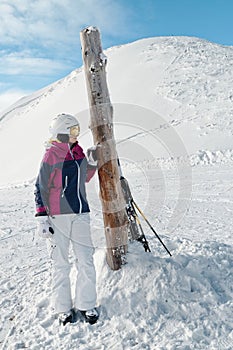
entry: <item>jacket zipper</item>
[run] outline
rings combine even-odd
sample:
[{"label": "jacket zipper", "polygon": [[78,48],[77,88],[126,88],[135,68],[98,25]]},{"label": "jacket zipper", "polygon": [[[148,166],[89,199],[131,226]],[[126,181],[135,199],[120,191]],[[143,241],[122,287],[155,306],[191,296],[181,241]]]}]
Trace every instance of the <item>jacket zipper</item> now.
[{"label": "jacket zipper", "polygon": [[68,176],[66,176],[65,179],[65,185],[63,190],[62,193],[61,197],[63,198],[66,190],[68,186]]},{"label": "jacket zipper", "polygon": [[78,174],[77,189],[77,193],[80,204],[80,208],[79,213],[83,212],[82,211],[82,203],[80,195],[80,189],[79,191],[80,185],[80,168],[78,162],[75,160],[76,165],[78,170]]},{"label": "jacket zipper", "polygon": [[70,146],[69,145],[69,149],[72,159],[74,160],[78,170],[78,174],[77,189],[77,194],[79,202],[79,214],[82,213],[82,203],[80,195],[80,168],[78,163],[75,159],[71,149],[70,150]]}]

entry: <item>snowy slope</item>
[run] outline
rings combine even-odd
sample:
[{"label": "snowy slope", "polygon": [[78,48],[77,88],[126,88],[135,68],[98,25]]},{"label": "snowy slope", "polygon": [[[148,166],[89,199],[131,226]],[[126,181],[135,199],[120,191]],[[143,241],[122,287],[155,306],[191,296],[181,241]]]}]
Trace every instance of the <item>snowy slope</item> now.
[{"label": "snowy slope", "polygon": [[[141,147],[138,156],[139,160],[148,159],[152,157],[159,158],[183,157],[192,155],[198,159],[205,157],[199,151],[221,152],[220,158],[231,159],[233,124],[233,110],[232,106],[233,94],[233,75],[232,71],[233,57],[233,48],[219,45],[195,38],[185,37],[161,37],[141,40],[131,44],[112,48],[105,52],[108,58],[107,75],[111,99],[114,106],[115,133],[118,139],[126,139],[135,135],[133,142]],[[83,135],[82,142],[85,148],[92,144],[88,123],[87,100],[84,76],[82,69],[78,69],[63,79],[21,100],[4,112],[0,118],[0,128],[1,168],[5,168],[0,177],[0,184],[19,182],[32,179],[36,174],[43,149],[44,142],[48,137],[47,128],[52,117],[58,113],[63,112],[78,114],[81,124]],[[119,152],[121,156],[128,149],[127,142],[120,145]],[[126,156],[130,159],[132,151]]]},{"label": "snowy slope", "polygon": [[59,112],[77,113],[81,122],[82,132],[81,143],[86,149],[92,142],[88,125],[87,100],[82,69],[78,69],[63,79],[17,102],[0,116],[1,171],[0,182],[0,350],[32,349],[129,350],[231,350],[233,346],[233,246],[232,230],[233,196],[232,95],[232,75],[233,47],[225,47],[195,38],[183,37],[164,37],[147,39],[107,50],[108,61],[107,70],[111,99],[114,105],[115,131],[124,174],[128,180],[135,200],[172,253],[170,258],[142,218],[143,227],[152,251],[146,254],[139,243],[130,244],[126,265],[119,271],[110,271],[105,261],[105,243],[98,191],[97,176],[88,185],[87,191],[92,213],[93,240],[96,248],[95,259],[97,274],[98,305],[100,312],[100,321],[93,326],[83,323],[59,327],[57,320],[50,312],[50,286],[51,268],[46,249],[46,242],[35,235],[33,184],[43,150],[43,144],[48,137],[47,129],[50,119]]},{"label": "snowy slope", "polygon": [[[158,186],[159,176],[153,170],[147,173],[153,194],[147,207],[145,213],[172,253],[171,259],[149,229],[143,224],[152,252],[146,254],[139,243],[130,244],[127,259],[128,263],[119,271],[110,271],[105,262],[103,245],[97,243],[95,257],[98,281],[98,305],[101,313],[99,322],[92,326],[80,322],[60,328],[58,322],[50,313],[49,298],[51,294],[50,283],[51,272],[45,242],[34,236],[35,223],[33,217],[34,210],[32,184],[17,187],[13,186],[0,190],[1,233],[0,298],[1,313],[0,332],[0,343],[3,350],[30,349],[34,350],[77,349],[84,350],[101,349],[128,350],[132,349],[171,350],[231,350],[233,342],[233,242],[231,229],[233,224],[232,180],[233,172],[232,167],[215,165],[210,167],[196,167],[193,171],[193,193],[188,212],[174,232],[170,232],[168,222],[172,214],[176,188],[176,179],[172,171],[167,171],[166,199],[163,207],[159,206],[157,201],[161,191]],[[135,172],[127,171],[126,175],[130,182],[136,202],[142,207],[145,199],[145,187],[143,176],[135,177]],[[94,219],[94,232],[97,227],[101,236],[101,213],[97,210],[98,195],[89,189],[89,196]]]}]

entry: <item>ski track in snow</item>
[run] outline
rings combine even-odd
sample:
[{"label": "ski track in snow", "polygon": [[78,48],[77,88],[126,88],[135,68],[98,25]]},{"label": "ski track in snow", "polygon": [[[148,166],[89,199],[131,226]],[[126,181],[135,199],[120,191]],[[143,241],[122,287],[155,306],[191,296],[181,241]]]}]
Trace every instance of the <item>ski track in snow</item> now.
[{"label": "ski track in snow", "polygon": [[[178,191],[177,179],[171,169],[163,172],[164,180],[159,179],[160,174],[152,169],[147,171],[147,178],[151,193],[146,198],[145,180],[140,174],[128,169],[125,174],[129,181],[133,196],[171,252],[173,257],[169,257],[149,228],[143,225],[152,253],[145,253],[140,243],[130,243],[126,264],[118,271],[112,272],[106,264],[104,249],[99,245],[96,249],[95,259],[97,271],[99,308],[101,312],[99,322],[93,326],[81,322],[63,327],[59,327],[57,319],[50,313],[50,263],[48,259],[45,241],[33,235],[35,230],[33,183],[0,188],[0,227],[1,231],[0,300],[1,312],[0,335],[0,344],[2,350],[29,349],[79,349],[83,350],[94,349],[124,349],[189,350],[194,349],[231,350],[233,342],[233,274],[233,240],[231,232],[233,221],[233,188],[232,183],[233,169],[231,165],[198,166],[193,168],[192,193],[186,214],[173,231],[169,232],[169,218],[172,214]],[[93,190],[89,195],[92,206],[98,208],[98,199]],[[100,212],[94,210],[96,227],[102,218]],[[165,196],[161,196],[161,185],[165,183]]]}]

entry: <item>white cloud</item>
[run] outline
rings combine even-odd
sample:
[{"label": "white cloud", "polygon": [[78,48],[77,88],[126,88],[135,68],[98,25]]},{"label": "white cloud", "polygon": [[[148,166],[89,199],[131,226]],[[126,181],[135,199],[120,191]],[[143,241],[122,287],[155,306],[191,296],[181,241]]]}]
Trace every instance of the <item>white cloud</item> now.
[{"label": "white cloud", "polygon": [[87,25],[96,25],[107,34],[114,36],[118,35],[122,28],[126,26],[127,22],[125,21],[127,17],[126,10],[121,7],[116,1],[111,0],[65,0],[61,1],[53,0],[48,1],[44,0],[35,1],[31,0],[1,0],[0,9],[0,43],[7,45],[24,45],[25,43],[33,45],[41,45],[48,48],[58,47],[61,43],[65,45],[69,45],[73,42],[79,42],[79,32],[81,28]]},{"label": "white cloud", "polygon": [[1,53],[0,70],[0,74],[5,75],[48,75],[52,76],[53,74],[57,74],[67,69],[67,65],[61,61],[57,61],[53,59],[43,58],[33,56],[32,51],[27,51],[7,53],[3,51]]},{"label": "white cloud", "polygon": [[97,26],[101,30],[104,48],[108,47],[110,42],[106,45],[108,39],[114,37],[120,36],[120,33],[127,32],[127,25],[129,29],[130,16],[127,12],[127,5],[121,5],[119,1],[111,0],[0,0],[0,73],[2,82],[10,82],[8,89],[13,86],[23,89],[30,85],[29,89],[39,88],[49,83],[59,79],[81,65],[80,30],[89,25]]},{"label": "white cloud", "polygon": [[55,73],[62,74],[81,65],[81,54],[79,33],[82,28],[89,25],[94,25],[99,27],[104,33],[106,37],[110,32],[111,36],[119,35],[120,30],[125,29],[124,20],[126,13],[116,1],[110,0],[65,0],[61,1],[55,0],[1,0],[0,5],[0,43],[1,47],[0,74],[8,74],[12,75],[29,74],[45,74],[51,76]]}]

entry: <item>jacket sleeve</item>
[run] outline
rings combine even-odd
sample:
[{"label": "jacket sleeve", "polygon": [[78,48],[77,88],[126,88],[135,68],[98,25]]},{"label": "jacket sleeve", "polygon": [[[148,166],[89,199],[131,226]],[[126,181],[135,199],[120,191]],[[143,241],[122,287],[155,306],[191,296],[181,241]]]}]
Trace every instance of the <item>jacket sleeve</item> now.
[{"label": "jacket sleeve", "polygon": [[35,195],[36,211],[36,216],[39,216],[48,215],[48,207],[49,187],[49,181],[51,174],[51,166],[47,163],[43,161],[42,161],[37,179],[36,179],[34,195]]}]

